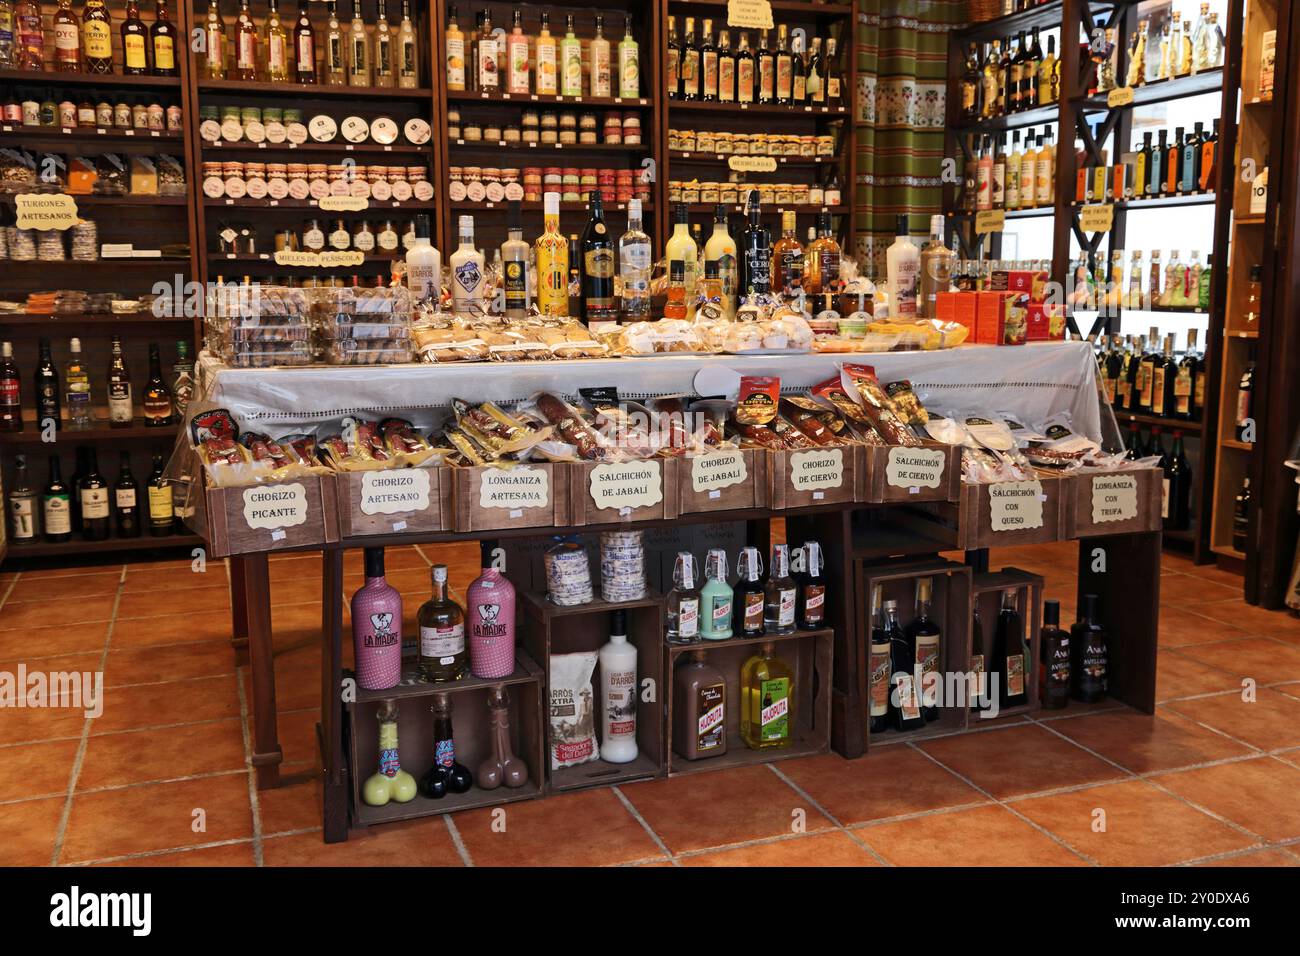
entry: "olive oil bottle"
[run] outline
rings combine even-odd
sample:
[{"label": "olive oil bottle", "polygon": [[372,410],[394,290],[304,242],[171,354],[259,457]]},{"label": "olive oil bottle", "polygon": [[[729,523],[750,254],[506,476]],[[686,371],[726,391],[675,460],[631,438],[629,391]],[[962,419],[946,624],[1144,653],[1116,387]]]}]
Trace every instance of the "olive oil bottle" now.
[{"label": "olive oil bottle", "polygon": [[785,748],[791,744],[793,713],[793,670],[777,656],[774,642],[765,642],[760,645],[758,652],[746,661],[741,671],[741,736],[748,747],[757,750]]}]

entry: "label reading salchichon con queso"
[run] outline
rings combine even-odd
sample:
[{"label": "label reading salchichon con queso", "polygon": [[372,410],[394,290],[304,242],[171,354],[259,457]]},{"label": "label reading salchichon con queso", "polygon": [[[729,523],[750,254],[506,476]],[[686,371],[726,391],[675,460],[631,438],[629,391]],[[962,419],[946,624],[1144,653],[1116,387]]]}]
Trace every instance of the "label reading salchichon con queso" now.
[{"label": "label reading salchichon con queso", "polygon": [[939,449],[931,449],[908,447],[890,447],[885,471],[887,482],[890,486],[901,488],[924,487],[936,488],[941,485],[946,465],[946,451]]},{"label": "label reading salchichon con queso", "polygon": [[816,491],[842,487],[844,466],[842,449],[835,448],[790,453],[790,482],[796,491]]},{"label": "label reading salchichon con queso", "polygon": [[384,514],[398,514],[426,510],[429,505],[430,475],[427,469],[398,469],[394,470],[369,471],[362,474],[359,506],[362,513],[367,515]]},{"label": "label reading salchichon con queso", "polygon": [[1093,476],[1091,486],[1092,496],[1091,511],[1093,523],[1130,520],[1137,517],[1137,477],[1133,474]]},{"label": "label reading salchichon con queso", "polygon": [[589,481],[589,491],[592,500],[598,509],[615,509],[648,507],[660,503],[663,499],[661,463],[654,461],[630,461],[632,462],[598,464],[591,469]]},{"label": "label reading salchichon con queso", "polygon": [[1042,484],[1039,480],[994,483],[989,485],[990,519],[992,531],[996,532],[1032,529],[1042,527],[1043,521]]},{"label": "label reading salchichon con queso", "polygon": [[479,505],[483,508],[505,509],[542,508],[549,506],[549,474],[545,469],[536,467],[518,467],[509,469],[487,468],[480,474]]},{"label": "label reading salchichon con queso", "polygon": [[735,451],[720,451],[696,456],[691,459],[691,472],[692,490],[698,494],[743,483],[748,477],[744,453],[736,449]]},{"label": "label reading salchichon con queso", "polygon": [[243,490],[243,515],[248,528],[275,529],[299,525],[307,522],[308,504],[304,486],[300,483],[287,483],[252,487]]}]

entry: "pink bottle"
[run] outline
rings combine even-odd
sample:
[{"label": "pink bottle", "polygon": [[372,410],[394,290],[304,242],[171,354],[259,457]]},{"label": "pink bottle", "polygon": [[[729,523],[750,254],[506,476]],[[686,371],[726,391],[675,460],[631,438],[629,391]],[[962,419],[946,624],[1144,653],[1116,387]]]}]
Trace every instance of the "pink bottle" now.
[{"label": "pink bottle", "polygon": [[498,571],[490,567],[484,567],[482,573],[470,586],[466,593],[471,673],[477,678],[501,678],[511,675],[515,668],[515,634],[516,592],[509,580]]},{"label": "pink bottle", "polygon": [[384,575],[384,553],[382,548],[366,548],[364,552],[366,582],[351,598],[351,615],[355,646],[355,665],[359,687],[368,690],[381,690],[396,686],[400,682],[402,667],[402,651],[401,630],[403,616],[401,594],[386,582]]}]

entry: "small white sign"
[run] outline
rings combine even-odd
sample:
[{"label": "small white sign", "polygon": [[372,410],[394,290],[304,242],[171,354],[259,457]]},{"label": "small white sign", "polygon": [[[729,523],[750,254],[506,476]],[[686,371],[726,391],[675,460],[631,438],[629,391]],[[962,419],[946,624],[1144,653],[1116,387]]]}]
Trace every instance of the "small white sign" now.
[{"label": "small white sign", "polygon": [[1026,481],[993,483],[989,487],[991,529],[995,532],[1024,530],[1043,527],[1043,495],[1041,482],[1037,480]]},{"label": "small white sign", "polygon": [[430,477],[428,469],[405,469],[367,471],[362,474],[359,505],[361,512],[366,515],[385,514],[402,514],[425,510],[429,507]]},{"label": "small white sign", "polygon": [[743,452],[736,450],[714,452],[696,456],[691,459],[691,472],[692,488],[695,493],[708,492],[711,498],[716,497],[720,489],[742,483],[748,479],[747,468]]},{"label": "small white sign", "polygon": [[842,449],[834,448],[794,452],[790,453],[790,482],[796,491],[824,491],[828,489],[841,487],[843,480],[844,463]]},{"label": "small white sign", "polygon": [[481,508],[507,509],[512,517],[519,517],[523,508],[543,508],[549,506],[549,473],[543,468],[523,466],[509,469],[489,468],[481,472],[479,502]]},{"label": "small white sign", "polygon": [[888,455],[886,469],[886,479],[889,486],[908,489],[912,492],[921,487],[937,488],[941,485],[946,465],[946,450],[909,447],[890,447]]},{"label": "small white sign", "polygon": [[589,481],[590,497],[598,509],[614,509],[625,515],[632,509],[652,506],[663,501],[662,476],[661,465],[657,460],[598,464],[591,469]]},{"label": "small white sign", "polygon": [[301,483],[261,485],[243,490],[243,508],[244,520],[249,528],[272,530],[300,525],[306,522],[308,514],[308,504],[304,487]]},{"label": "small white sign", "polygon": [[1092,477],[1092,519],[1094,523],[1129,520],[1137,517],[1138,511],[1137,476],[1132,474],[1121,475],[1101,475]]}]

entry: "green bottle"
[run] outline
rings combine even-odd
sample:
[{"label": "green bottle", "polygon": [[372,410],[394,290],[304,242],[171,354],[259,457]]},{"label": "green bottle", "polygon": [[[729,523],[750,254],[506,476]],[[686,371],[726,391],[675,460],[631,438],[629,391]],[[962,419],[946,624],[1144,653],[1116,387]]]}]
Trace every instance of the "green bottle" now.
[{"label": "green bottle", "polygon": [[1200,309],[1207,311],[1210,307],[1210,301],[1213,255],[1209,254],[1207,258],[1206,265],[1200,273],[1197,304]]},{"label": "green bottle", "polygon": [[713,549],[707,553],[705,575],[706,580],[701,592],[701,607],[700,636],[706,640],[724,640],[732,637],[733,591],[727,582],[727,562],[725,550]]}]

